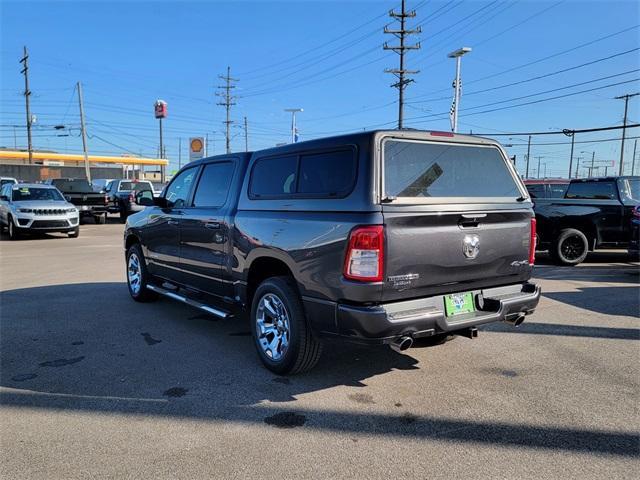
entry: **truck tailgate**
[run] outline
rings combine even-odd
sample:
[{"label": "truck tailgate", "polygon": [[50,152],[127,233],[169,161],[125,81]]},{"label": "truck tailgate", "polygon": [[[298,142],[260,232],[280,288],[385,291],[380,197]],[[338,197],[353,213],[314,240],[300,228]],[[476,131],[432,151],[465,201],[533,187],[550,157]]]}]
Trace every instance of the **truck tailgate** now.
[{"label": "truck tailgate", "polygon": [[531,231],[531,212],[527,209],[467,211],[429,211],[418,206],[404,207],[384,206],[383,211],[386,236],[385,257],[385,281],[383,291],[383,302],[447,293],[467,291],[472,289],[525,281],[530,277],[529,250]]}]

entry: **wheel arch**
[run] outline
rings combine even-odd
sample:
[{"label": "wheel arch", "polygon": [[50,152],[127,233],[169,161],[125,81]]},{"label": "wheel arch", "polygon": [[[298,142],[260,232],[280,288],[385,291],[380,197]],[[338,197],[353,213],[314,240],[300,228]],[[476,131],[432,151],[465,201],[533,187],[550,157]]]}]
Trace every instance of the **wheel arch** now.
[{"label": "wheel arch", "polygon": [[292,278],[297,286],[297,281],[291,264],[281,257],[270,254],[264,254],[260,255],[256,255],[251,261],[246,271],[245,279],[246,283],[244,303],[250,308],[255,292],[260,284],[265,280],[272,277],[281,276],[288,276]]}]

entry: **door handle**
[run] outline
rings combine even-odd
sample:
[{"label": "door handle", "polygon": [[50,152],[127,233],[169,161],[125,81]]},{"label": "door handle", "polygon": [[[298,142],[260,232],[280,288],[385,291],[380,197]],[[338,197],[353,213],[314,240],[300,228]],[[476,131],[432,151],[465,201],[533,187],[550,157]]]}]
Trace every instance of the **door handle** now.
[{"label": "door handle", "polygon": [[177,225],[175,226],[179,225],[180,222],[177,220],[175,220],[169,219],[167,222],[168,225]]},{"label": "door handle", "polygon": [[208,229],[219,229],[220,227],[220,223],[218,222],[208,222],[203,226]]}]

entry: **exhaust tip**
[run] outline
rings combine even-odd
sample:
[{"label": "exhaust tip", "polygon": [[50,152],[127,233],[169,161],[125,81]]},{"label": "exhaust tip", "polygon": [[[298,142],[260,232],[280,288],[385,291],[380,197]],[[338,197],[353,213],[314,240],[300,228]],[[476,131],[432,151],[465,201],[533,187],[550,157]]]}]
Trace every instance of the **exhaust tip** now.
[{"label": "exhaust tip", "polygon": [[413,338],[406,336],[395,340],[390,343],[390,347],[395,351],[399,353],[404,351],[410,348],[413,343]]},{"label": "exhaust tip", "polygon": [[516,327],[520,326],[524,321],[525,319],[525,314],[524,312],[520,312],[520,313],[512,315],[505,319],[506,321]]}]

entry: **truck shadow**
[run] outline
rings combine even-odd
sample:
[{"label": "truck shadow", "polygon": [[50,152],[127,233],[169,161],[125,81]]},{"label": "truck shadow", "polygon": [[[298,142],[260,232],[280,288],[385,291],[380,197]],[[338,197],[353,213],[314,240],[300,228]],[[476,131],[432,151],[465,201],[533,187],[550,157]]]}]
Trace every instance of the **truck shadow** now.
[{"label": "truck shadow", "polygon": [[543,295],[548,298],[579,308],[602,314],[638,317],[640,314],[640,298],[638,285],[633,286],[626,286],[604,287],[600,286],[579,288],[575,291],[563,292],[544,292]]},{"label": "truck shadow", "polygon": [[[76,411],[180,418],[223,423],[265,424],[275,428],[306,428],[319,431],[351,432],[355,434],[388,435],[473,444],[492,444],[634,457],[638,455],[637,435],[633,433],[513,424],[466,419],[457,419],[396,413],[383,413],[367,407],[375,401],[366,393],[367,379],[397,370],[417,370],[419,362],[409,355],[400,355],[386,348],[370,348],[340,344],[329,344],[319,365],[307,374],[289,377],[276,376],[262,367],[256,356],[246,321],[221,321],[180,304],[163,300],[148,304],[138,304],[129,299],[125,283],[92,283],[19,289],[1,293],[0,352],[0,402],[5,409],[39,409],[53,411]],[[296,408],[297,396],[341,386],[359,387],[363,393],[349,395],[354,407],[345,411],[328,408]],[[47,298],[47,311],[43,311],[33,297]]]}]

